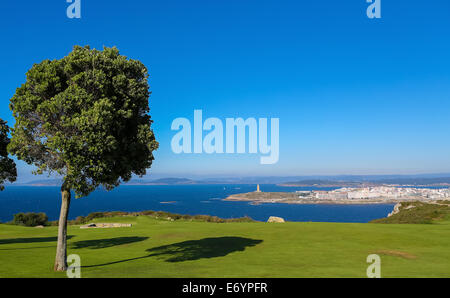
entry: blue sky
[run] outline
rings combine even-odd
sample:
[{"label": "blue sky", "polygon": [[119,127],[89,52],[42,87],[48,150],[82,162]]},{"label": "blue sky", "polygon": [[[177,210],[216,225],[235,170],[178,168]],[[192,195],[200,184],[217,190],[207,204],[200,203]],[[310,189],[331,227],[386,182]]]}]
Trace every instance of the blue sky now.
[{"label": "blue sky", "polygon": [[[370,174],[450,172],[450,57],[450,2],[445,0],[415,1],[400,0],[390,1],[382,0],[382,19],[368,19],[365,12],[368,5],[365,0],[280,1],[250,0],[131,1],[82,0],[82,19],[66,18],[66,0],[52,1],[4,1],[0,14],[1,49],[0,117],[14,124],[8,104],[17,87],[24,82],[26,72],[35,62],[66,56],[74,45],[88,45],[92,47],[117,46],[122,54],[141,61],[150,69],[151,109],[155,133],[160,144],[151,172],[158,176],[304,175],[317,174]],[[170,130],[171,121],[177,117],[192,118],[194,109],[202,109],[205,117],[256,117],[280,118],[280,160],[275,165],[261,165],[256,154],[230,155],[222,154],[176,155],[171,151],[170,142],[175,132]],[[31,179],[29,167],[19,162],[19,173],[22,181]]]}]

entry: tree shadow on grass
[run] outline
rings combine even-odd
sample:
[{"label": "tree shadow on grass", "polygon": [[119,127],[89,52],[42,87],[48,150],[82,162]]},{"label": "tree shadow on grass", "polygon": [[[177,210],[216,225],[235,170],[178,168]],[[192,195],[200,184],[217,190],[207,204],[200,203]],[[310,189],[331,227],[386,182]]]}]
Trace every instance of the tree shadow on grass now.
[{"label": "tree shadow on grass", "polygon": [[[34,238],[14,238],[4,239],[0,239],[0,245],[5,244],[9,244],[28,243],[32,243],[51,242],[55,242],[57,241],[57,237],[36,237]],[[74,237],[75,236],[69,235],[68,234],[67,239],[70,239]]]},{"label": "tree shadow on grass", "polygon": [[71,248],[76,249],[86,248],[93,249],[99,249],[111,247],[119,245],[128,244],[129,244],[146,240],[150,237],[117,237],[115,238],[90,240],[78,241],[71,244]]},{"label": "tree shadow on grass", "polygon": [[209,258],[222,257],[237,251],[244,251],[247,247],[251,247],[261,243],[264,240],[257,240],[239,237],[219,237],[215,238],[206,238],[198,240],[191,240],[153,248],[146,250],[146,251],[151,253],[149,255],[121,260],[102,264],[95,265],[81,266],[84,268],[97,267],[121,263],[136,260],[152,257],[160,257],[164,258],[166,262],[179,262],[196,260],[204,258]]},{"label": "tree shadow on grass", "polygon": [[244,251],[247,247],[251,247],[261,243],[263,241],[239,237],[219,237],[217,238],[206,238],[198,240],[193,240],[181,242],[149,249],[147,251],[151,253],[150,256],[156,256],[164,258],[166,262],[179,262],[195,260],[206,258],[222,257],[237,251]]}]

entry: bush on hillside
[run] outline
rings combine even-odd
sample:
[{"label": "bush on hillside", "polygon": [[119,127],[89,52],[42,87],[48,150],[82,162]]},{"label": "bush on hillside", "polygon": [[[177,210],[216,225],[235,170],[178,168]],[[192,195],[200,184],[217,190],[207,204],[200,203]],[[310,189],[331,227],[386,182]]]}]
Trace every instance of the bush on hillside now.
[{"label": "bush on hillside", "polygon": [[45,226],[48,222],[48,218],[46,214],[44,213],[35,213],[29,212],[31,213],[19,213],[14,215],[13,224],[31,227],[42,225]]},{"label": "bush on hillside", "polygon": [[[86,216],[79,216],[74,220],[69,220],[68,223],[70,225],[81,225],[86,224],[97,218],[105,218],[123,216],[147,216],[159,219],[168,220],[177,220],[198,221],[218,223],[243,222],[254,222],[256,221],[247,216],[239,218],[224,219],[216,216],[202,215],[184,215],[178,214],[162,211],[155,211],[147,210],[149,211],[133,212],[124,212],[120,211],[104,212],[97,212],[91,213]],[[58,221],[53,221],[48,224],[54,225],[58,225]]]},{"label": "bush on hillside", "polygon": [[450,216],[450,206],[448,205],[449,201],[439,201],[435,204],[431,203],[426,203],[418,201],[414,202],[405,202],[401,203],[400,212],[389,217],[378,219],[371,221],[371,223],[379,223],[402,224],[431,224],[441,220],[444,220]]}]

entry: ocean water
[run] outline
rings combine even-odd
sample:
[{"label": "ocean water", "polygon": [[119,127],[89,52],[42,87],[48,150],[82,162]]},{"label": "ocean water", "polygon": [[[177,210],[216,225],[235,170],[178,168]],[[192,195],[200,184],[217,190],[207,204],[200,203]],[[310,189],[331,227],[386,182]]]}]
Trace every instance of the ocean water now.
[{"label": "ocean water", "polygon": [[[255,185],[175,185],[167,186],[163,185],[141,186],[123,185],[111,191],[98,190],[83,198],[77,199],[72,199],[68,218],[73,219],[81,215],[85,216],[92,212],[103,211],[135,211],[152,210],[194,215],[199,214],[212,215],[224,218],[233,218],[247,216],[260,221],[266,221],[269,216],[278,216],[290,221],[337,222],[367,222],[374,219],[385,217],[393,208],[393,204],[359,205],[315,205],[269,204],[252,205],[247,202],[230,202],[221,200],[231,194],[253,191],[257,189]],[[21,212],[45,212],[51,221],[58,219],[61,201],[59,187],[9,186],[0,195],[0,221],[4,222],[12,220],[13,214]],[[275,185],[261,185],[261,191],[282,191],[311,190],[315,188],[293,187],[283,187]]]}]

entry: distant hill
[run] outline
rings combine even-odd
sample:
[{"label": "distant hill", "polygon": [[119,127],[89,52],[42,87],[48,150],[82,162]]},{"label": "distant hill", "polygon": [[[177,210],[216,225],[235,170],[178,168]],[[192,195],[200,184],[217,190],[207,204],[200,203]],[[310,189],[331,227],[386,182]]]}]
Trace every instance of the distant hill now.
[{"label": "distant hill", "polygon": [[[426,175],[362,175],[318,176],[292,176],[288,177],[280,176],[228,177],[220,177],[200,178],[194,179],[186,178],[170,177],[151,180],[145,179],[134,178],[126,184],[131,185],[180,185],[203,184],[277,184],[282,186],[305,187],[362,187],[382,185],[421,186],[450,186],[450,174],[428,174]],[[42,179],[23,183],[14,183],[10,186],[61,186],[63,179]]]},{"label": "distant hill", "polygon": [[379,183],[388,184],[406,185],[419,186],[446,186],[446,185],[450,186],[450,177],[440,177],[438,178],[405,178],[387,179],[383,179],[378,181]]},{"label": "distant hill", "polygon": [[160,178],[162,179],[150,180],[151,181],[140,180],[131,182],[130,184],[141,185],[181,185],[192,184],[196,184],[196,181],[186,178]]},{"label": "distant hill", "polygon": [[320,180],[301,180],[303,181],[289,182],[288,182],[280,184],[282,186],[308,187],[360,187],[375,186],[380,184],[372,182],[364,181],[354,181],[356,182],[348,181],[342,181]]},{"label": "distant hill", "polygon": [[20,185],[29,186],[61,186],[63,182],[62,179],[42,179],[40,180],[35,180],[25,183],[24,183]]},{"label": "distant hill", "polygon": [[280,186],[312,187],[364,187],[384,185],[414,186],[450,186],[450,177],[421,178],[419,177],[406,177],[402,177],[388,178],[381,178],[377,177],[376,179],[367,177],[363,180],[359,180],[355,179],[354,181],[345,180],[341,181],[312,179],[313,180],[302,180],[298,181],[281,183]]}]

